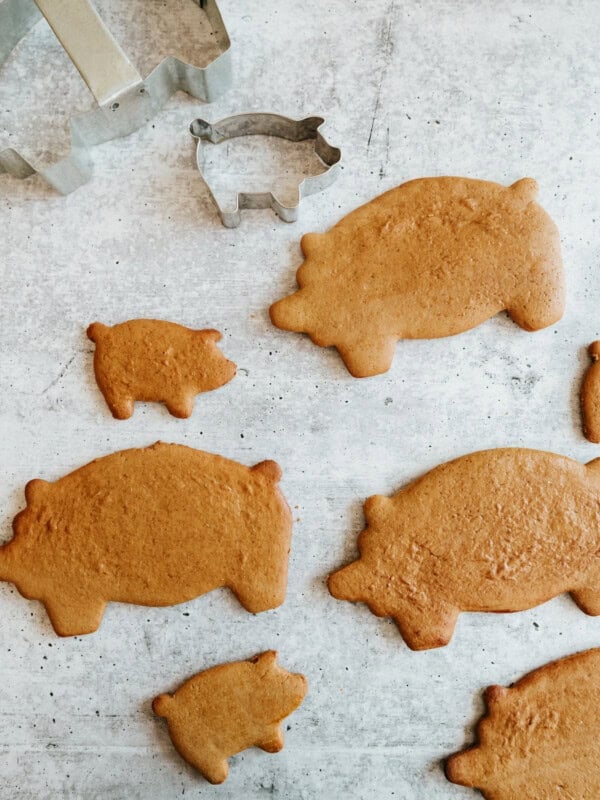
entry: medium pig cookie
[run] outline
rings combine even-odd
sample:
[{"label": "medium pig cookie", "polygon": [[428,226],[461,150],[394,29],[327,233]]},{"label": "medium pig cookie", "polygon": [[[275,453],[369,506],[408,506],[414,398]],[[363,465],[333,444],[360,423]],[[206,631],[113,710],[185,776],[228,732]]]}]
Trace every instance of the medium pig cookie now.
[{"label": "medium pig cookie", "polygon": [[477,730],[479,744],[448,759],[445,773],[451,782],[466,786],[479,788],[487,800],[589,800],[600,797],[600,649],[593,649],[549,664],[527,675],[510,688],[491,686],[484,695],[489,713],[479,722]]},{"label": "medium pig cookie", "polygon": [[256,613],[280,606],[285,597],[292,522],[289,508],[277,485],[282,473],[274,461],[264,461],[250,468],[230,460],[181,445],[158,443],[148,448],[121,451],[89,463],[53,483],[31,480],[24,489],[28,507],[13,519],[14,538],[0,549],[0,579],[13,582],[23,596],[43,602],[56,632],[63,636],[91,633],[99,627],[107,601],[162,607],[185,602],[223,586],[229,587],[248,611]]},{"label": "medium pig cookie", "polygon": [[460,611],[507,612],[529,609],[567,591],[586,614],[600,615],[600,458],[584,464],[553,453],[515,448],[477,452],[439,466],[390,497],[376,495],[365,501],[366,529],[359,535],[359,559],[329,576],[329,590],[335,598],[366,603],[375,615],[393,617],[410,649],[420,650],[444,646],[450,641]]},{"label": "medium pig cookie", "polygon": [[268,651],[251,659],[218,666],[195,675],[173,694],[162,694],[153,701],[153,709],[156,714],[167,719],[170,737],[179,753],[209,781],[214,784],[222,783],[228,776],[228,758],[254,745],[272,754],[283,749],[284,739],[280,723],[300,705],[307,691],[307,681],[303,675],[290,673],[276,664],[276,651]]},{"label": "medium pig cookie", "polygon": [[555,323],[564,313],[565,293],[559,234],[548,214],[535,202],[538,190],[535,180],[525,178],[508,187],[491,182],[453,177],[415,179],[386,193],[346,216],[326,234],[306,234],[300,243],[306,259],[296,274],[300,290],[270,306],[271,322],[285,330],[308,333],[315,345],[336,347],[353,377],[367,377],[388,371],[399,339],[444,337],[467,331],[505,309],[524,330],[534,331]]},{"label": "medium pig cookie", "polygon": [[97,322],[88,327],[87,336],[96,343],[94,370],[98,385],[114,417],[118,419],[127,419],[132,416],[136,400],[164,403],[173,417],[186,418],[192,415],[196,394],[215,389],[229,382],[235,375],[236,365],[224,357],[216,344],[223,336],[216,330],[193,330],[171,322],[138,318],[110,327]]},{"label": "medium pig cookie", "polygon": [[592,364],[588,369],[584,379],[580,395],[583,420],[583,427],[586,438],[593,443],[600,443],[600,341],[595,341],[588,347],[588,352],[592,360]]}]

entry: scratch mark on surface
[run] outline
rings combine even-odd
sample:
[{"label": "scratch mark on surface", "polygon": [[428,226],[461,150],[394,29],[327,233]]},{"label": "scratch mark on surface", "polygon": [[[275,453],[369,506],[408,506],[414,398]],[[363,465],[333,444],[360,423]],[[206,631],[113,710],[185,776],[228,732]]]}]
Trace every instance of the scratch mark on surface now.
[{"label": "scratch mark on surface", "polygon": [[382,86],[385,79],[394,48],[393,33],[393,19],[395,10],[396,0],[391,0],[387,13],[388,19],[388,23],[383,40],[384,62],[379,79],[375,104],[367,144],[367,153],[369,150],[380,105]]},{"label": "scratch mark on surface", "polygon": [[75,359],[77,354],[74,354],[65,365],[62,369],[58,375],[40,394],[42,396],[44,395],[58,383],[66,373],[69,368]]}]

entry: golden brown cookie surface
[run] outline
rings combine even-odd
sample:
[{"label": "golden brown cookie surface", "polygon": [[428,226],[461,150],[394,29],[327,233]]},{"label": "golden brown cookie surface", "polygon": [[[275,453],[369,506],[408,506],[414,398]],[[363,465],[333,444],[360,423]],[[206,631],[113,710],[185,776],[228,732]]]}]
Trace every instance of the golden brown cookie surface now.
[{"label": "golden brown cookie surface", "polygon": [[198,770],[213,784],[222,783],[227,777],[229,769],[227,758],[254,745],[270,753],[278,752],[285,744],[280,722],[300,705],[307,691],[307,682],[303,675],[290,673],[276,664],[276,651],[267,651],[252,659],[218,666],[197,674],[181,686],[173,695],[165,694],[158,696],[153,703],[155,713],[167,719],[171,739],[182,757]]},{"label": "golden brown cookie surface", "polygon": [[163,402],[174,417],[187,418],[192,414],[196,394],[216,389],[230,381],[235,376],[236,366],[224,357],[216,344],[222,337],[217,330],[193,330],[171,322],[138,318],[110,327],[97,322],[88,327],[87,336],[96,343],[94,370],[98,385],[114,417],[118,419],[127,419],[133,415],[134,401]]},{"label": "golden brown cookie surface", "polygon": [[326,234],[306,234],[300,242],[306,259],[296,274],[300,290],[270,306],[271,321],[280,329],[308,333],[315,345],[336,347],[352,375],[360,378],[388,371],[399,339],[445,337],[468,330],[505,309],[524,330],[533,331],[555,323],[564,311],[564,279],[557,226],[536,202],[537,182],[526,177],[509,187],[490,182],[460,178],[418,178],[389,191],[346,216]]},{"label": "golden brown cookie surface", "polygon": [[600,649],[593,649],[549,664],[527,675],[510,688],[491,686],[485,694],[488,713],[478,724],[478,745],[449,758],[446,767],[446,775],[451,782],[480,789],[487,800],[561,800],[567,798],[582,800],[600,797]]},{"label": "golden brown cookie surface", "polygon": [[264,461],[251,468],[225,458],[180,445],[159,443],[147,448],[120,451],[90,463],[52,483],[41,480],[30,481],[25,488],[27,507],[14,518],[14,538],[0,549],[0,579],[13,582],[25,597],[42,601],[58,634],[66,636],[94,632],[100,624],[107,600],[151,606],[167,606],[191,600],[218,587],[229,587],[248,611],[256,613],[279,606],[285,599],[291,532],[291,512],[277,485],[282,473],[274,461]]},{"label": "golden brown cookie surface", "polygon": [[589,441],[600,444],[600,342],[596,341],[591,344],[587,350],[593,362],[587,370],[580,394],[584,434]]},{"label": "golden brown cookie surface", "polygon": [[528,609],[567,591],[587,614],[600,615],[600,458],[585,465],[554,453],[515,448],[483,451],[467,455],[437,467],[391,497],[371,496],[365,503],[366,528],[359,536],[360,559],[329,575],[329,590],[335,598],[367,603],[374,614],[394,618],[407,645],[416,650],[443,646],[450,641],[460,611],[508,612]]}]

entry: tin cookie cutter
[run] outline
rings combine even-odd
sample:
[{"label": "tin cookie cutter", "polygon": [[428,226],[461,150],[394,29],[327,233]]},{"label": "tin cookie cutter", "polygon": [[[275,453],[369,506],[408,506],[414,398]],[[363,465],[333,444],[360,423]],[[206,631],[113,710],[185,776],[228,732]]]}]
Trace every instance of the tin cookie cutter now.
[{"label": "tin cookie cutter", "polygon": [[231,43],[216,0],[193,0],[207,16],[221,53],[205,67],[196,67],[169,55],[144,80],[105,26],[90,0],[0,0],[0,65],[4,62],[19,40],[44,16],[96,100],[97,105],[91,110],[73,117],[71,121],[71,153],[64,158],[51,164],[39,164],[11,147],[0,151],[0,173],[8,173],[18,178],[26,178],[38,172],[59,193],[67,194],[88,181],[92,175],[88,149],[111,139],[126,136],[141,127],[159,112],[171,95],[180,90],[206,102],[213,101],[230,87],[232,82],[230,49]]},{"label": "tin cookie cutter", "polygon": [[[340,149],[329,144],[318,129],[326,122],[322,117],[310,117],[300,120],[296,120],[275,114],[265,113],[248,113],[229,117],[213,124],[201,119],[194,120],[190,126],[190,132],[197,141],[196,159],[198,167],[218,212],[224,226],[230,228],[238,227],[241,220],[241,211],[247,209],[263,209],[272,208],[284,222],[294,222],[298,216],[299,205],[303,197],[322,191],[334,182],[339,172],[341,157]],[[237,192],[235,204],[230,208],[225,207],[217,199],[203,173],[204,157],[204,142],[218,144],[229,139],[248,135],[258,135],[273,136],[296,142],[314,139],[315,145],[315,152],[327,168],[324,172],[304,178],[299,184],[297,201],[292,205],[287,205],[281,201],[271,192]]]}]

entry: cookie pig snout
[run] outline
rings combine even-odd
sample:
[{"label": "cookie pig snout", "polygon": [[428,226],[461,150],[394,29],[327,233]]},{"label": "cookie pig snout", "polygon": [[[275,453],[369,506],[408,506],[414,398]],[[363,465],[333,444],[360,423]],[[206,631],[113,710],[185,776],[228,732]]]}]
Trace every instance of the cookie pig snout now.
[{"label": "cookie pig snout", "polygon": [[481,780],[484,776],[481,774],[479,761],[480,757],[479,748],[474,748],[452,756],[447,760],[445,768],[446,775],[449,781],[460,785],[477,787],[482,788]]},{"label": "cookie pig snout", "polygon": [[301,674],[297,673],[290,674],[290,693],[293,706],[295,709],[304,698],[308,689],[307,679]]},{"label": "cookie pig snout", "polygon": [[328,580],[328,588],[334,598],[354,601],[361,599],[363,593],[366,574],[361,560],[352,563],[335,572],[330,574]]},{"label": "cookie pig snout", "polygon": [[309,320],[309,307],[305,300],[303,290],[300,290],[294,294],[284,298],[271,305],[269,312],[273,324],[282,329],[299,332],[303,332]]}]

